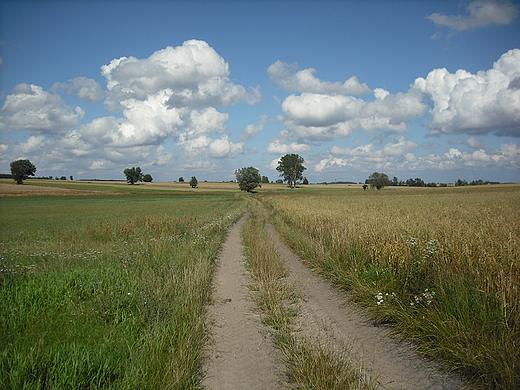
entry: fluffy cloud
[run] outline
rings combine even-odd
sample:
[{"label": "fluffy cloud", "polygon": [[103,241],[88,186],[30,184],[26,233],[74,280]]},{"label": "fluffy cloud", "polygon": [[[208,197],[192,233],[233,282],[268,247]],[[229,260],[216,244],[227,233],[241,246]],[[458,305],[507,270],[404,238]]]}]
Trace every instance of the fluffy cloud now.
[{"label": "fluffy cloud", "polygon": [[495,24],[504,25],[511,23],[518,13],[517,7],[507,0],[476,0],[468,4],[466,8],[469,12],[469,16],[448,16],[443,14],[437,13],[427,16],[427,18],[439,26],[444,26],[459,31],[482,27]]},{"label": "fluffy cloud", "polygon": [[89,78],[83,77],[78,77],[73,79],[68,80],[68,83],[55,83],[51,89],[56,91],[63,90],[70,95],[74,95],[85,101],[90,102],[94,102],[100,100],[103,96],[103,92],[100,85],[94,80]]},{"label": "fluffy cloud", "polygon": [[484,168],[488,168],[501,167],[505,169],[514,169],[516,170],[520,168],[520,150],[517,144],[511,143],[501,145],[500,149],[488,151],[481,149],[470,152],[462,152],[455,148],[450,148],[449,151],[441,155],[432,154],[418,160],[417,164],[425,168],[435,168],[443,170],[452,170],[467,167],[479,169]]},{"label": "fluffy cloud", "polygon": [[416,90],[412,89],[406,93],[391,94],[383,89],[376,89],[374,93],[375,101],[368,101],[350,96],[306,93],[299,95],[291,95],[284,100],[282,108],[286,115],[283,119],[287,129],[281,136],[288,138],[292,137],[313,140],[323,140],[347,137],[355,130],[362,129],[369,131],[388,130],[401,132],[407,130],[406,123],[411,117],[422,115],[427,108],[421,101],[423,97]]},{"label": "fluffy cloud", "polygon": [[260,132],[264,130],[264,126],[267,120],[267,115],[263,114],[260,118],[259,124],[255,126],[251,124],[246,126],[243,131],[241,136],[241,140],[243,141],[247,141],[252,139]]},{"label": "fluffy cloud", "polygon": [[316,163],[313,167],[316,172],[321,172],[350,169],[361,171],[378,170],[386,170],[393,174],[397,172],[410,171],[436,171],[471,169],[501,168],[515,170],[520,168],[520,149],[515,143],[502,144],[500,149],[490,150],[479,149],[469,152],[462,151],[456,148],[450,148],[447,152],[440,154],[432,154],[422,157],[416,155],[420,145],[410,141],[406,141],[403,137],[398,137],[393,141],[379,149],[373,144],[362,145],[352,149],[332,147],[329,155]]},{"label": "fluffy cloud", "polygon": [[436,69],[429,73],[426,78],[417,78],[413,86],[432,101],[432,120],[429,126],[431,134],[456,133],[479,134],[485,134],[493,132],[498,135],[520,136],[520,89],[518,85],[520,78],[520,49],[513,49],[502,55],[490,70],[480,71],[475,74],[463,70],[459,70],[453,74],[444,69]]},{"label": "fluffy cloud", "polygon": [[279,61],[269,66],[268,71],[269,76],[272,81],[287,90],[295,90],[303,92],[309,92],[317,94],[330,94],[334,93],[343,94],[361,94],[370,93],[371,89],[365,83],[361,84],[357,77],[353,76],[349,79],[342,83],[338,82],[328,82],[318,79],[315,75],[316,69],[311,68],[299,70],[297,64],[292,65]]},{"label": "fluffy cloud", "polygon": [[79,120],[84,116],[84,112],[80,107],[76,107],[74,110],[64,102],[60,96],[44,91],[42,87],[35,85],[22,83],[14,87],[12,93],[6,97],[5,103],[0,110],[2,117],[0,117],[0,129],[15,130],[30,130],[40,134],[59,135],[75,127],[79,124]]},{"label": "fluffy cloud", "polygon": [[41,135],[37,136],[30,136],[26,142],[22,142],[16,145],[16,153],[23,155],[30,155],[38,152],[45,146],[46,140],[45,136]]},{"label": "fluffy cloud", "polygon": [[252,104],[258,101],[260,97],[259,88],[250,88],[249,93],[244,87],[232,83],[229,79],[229,66],[220,55],[204,41],[190,40],[177,47],[170,47],[157,51],[145,59],[138,59],[134,57],[124,57],[112,60],[109,64],[101,67],[102,73],[106,79],[109,92],[107,103],[115,109],[120,108],[119,103],[128,99],[145,100],[150,96],[160,91],[167,91],[168,98],[163,102],[170,107],[192,107],[225,106],[244,101]]},{"label": "fluffy cloud", "polygon": [[224,134],[221,138],[213,140],[210,142],[207,153],[209,157],[215,158],[234,157],[241,153],[243,149],[244,145],[243,143],[235,143],[231,142],[228,136]]},{"label": "fluffy cloud", "polygon": [[[72,79],[65,83],[55,83],[50,90],[70,94],[90,102],[98,100],[105,94],[108,109],[120,111],[119,115],[100,117],[81,125],[80,120],[84,114],[82,109],[78,107],[74,110],[66,104],[58,94],[45,91],[39,85],[19,84],[7,98],[1,110],[0,129],[13,130],[30,130],[33,134],[23,143],[8,142],[10,149],[24,155],[33,153],[39,156],[40,165],[48,167],[67,166],[72,160],[79,169],[112,169],[120,164],[139,164],[143,166],[159,166],[167,164],[173,159],[182,156],[196,166],[195,158],[218,158],[233,157],[243,152],[244,142],[233,142],[226,133],[229,115],[218,111],[214,106],[224,106],[240,102],[255,103],[260,97],[259,89],[253,88],[247,89],[230,81],[229,65],[206,42],[191,40],[178,47],[168,47],[152,54],[149,58],[139,59],[133,57],[116,59],[101,68],[107,82],[108,93],[104,94],[96,80],[80,77]],[[258,127],[247,128],[245,132],[250,137],[262,130],[267,117],[263,117]],[[170,153],[158,148],[168,140],[181,149]],[[53,142],[49,142],[47,136],[53,136]],[[214,165],[201,164],[206,167]]]},{"label": "fluffy cloud", "polygon": [[302,143],[293,142],[289,144],[284,144],[279,141],[281,140],[275,140],[268,145],[267,150],[268,153],[273,154],[302,153],[310,151],[311,147],[309,145]]},{"label": "fluffy cloud", "polygon": [[485,147],[485,143],[481,140],[480,140],[475,137],[471,137],[467,140],[467,144],[470,148],[475,149],[481,149]]}]

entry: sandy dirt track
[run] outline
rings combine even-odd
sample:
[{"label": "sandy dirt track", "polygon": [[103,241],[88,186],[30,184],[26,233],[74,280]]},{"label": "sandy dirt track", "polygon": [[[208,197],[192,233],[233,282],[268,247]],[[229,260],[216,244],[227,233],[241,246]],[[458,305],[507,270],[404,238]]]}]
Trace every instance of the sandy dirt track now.
[{"label": "sandy dirt track", "polygon": [[279,352],[273,347],[267,332],[267,328],[262,325],[259,316],[255,314],[254,303],[248,298],[247,279],[243,262],[240,230],[250,213],[246,213],[236,224],[232,226],[218,261],[218,268],[214,277],[214,290],[213,301],[208,310],[211,332],[211,341],[208,347],[208,363],[205,368],[205,376],[202,383],[209,390],[267,389],[280,389],[283,366],[278,357]]},{"label": "sandy dirt track", "polygon": [[[398,341],[388,335],[389,329],[372,325],[361,311],[348,302],[348,296],[305,267],[297,256],[282,242],[273,226],[268,224],[266,228],[277,251],[283,259],[290,274],[288,281],[296,286],[302,293],[301,314],[298,318],[302,331],[325,338],[324,342],[338,344],[338,348],[344,345],[351,345],[356,358],[376,381],[379,389],[448,390],[464,389],[464,383],[456,377],[440,372],[437,365],[418,357],[410,344]],[[220,257],[219,266],[214,281],[214,295],[213,304],[209,306],[211,341],[208,346],[208,359],[205,369],[205,377],[202,383],[208,390],[269,389],[285,389],[290,387],[283,379],[284,365],[280,358],[280,352],[273,347],[268,336],[269,329],[261,324],[259,317],[254,314],[254,304],[248,299],[247,280],[243,263],[240,236],[241,227],[248,217],[248,212],[232,227]]]},{"label": "sandy dirt track", "polygon": [[64,195],[96,195],[117,194],[121,194],[116,192],[69,189],[57,187],[48,187],[29,185],[17,185],[0,183],[0,197],[14,197],[27,196]]}]

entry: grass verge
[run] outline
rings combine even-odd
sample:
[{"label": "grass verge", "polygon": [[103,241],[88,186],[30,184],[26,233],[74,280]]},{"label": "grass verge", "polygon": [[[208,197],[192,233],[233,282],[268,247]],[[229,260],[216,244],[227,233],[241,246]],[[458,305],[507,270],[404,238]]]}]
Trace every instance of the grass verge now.
[{"label": "grass verge", "polygon": [[287,379],[299,389],[346,390],[367,390],[375,388],[366,378],[358,364],[351,359],[347,349],[339,349],[324,342],[317,337],[303,334],[295,323],[295,319],[299,314],[298,302],[300,298],[297,289],[285,280],[286,272],[283,260],[279,257],[269,239],[264,227],[265,219],[262,206],[254,202],[251,216],[244,226],[242,233],[246,256],[246,266],[252,277],[253,281],[251,288],[253,298],[263,314],[262,321],[273,329],[273,339],[276,347],[282,351],[287,369]]}]

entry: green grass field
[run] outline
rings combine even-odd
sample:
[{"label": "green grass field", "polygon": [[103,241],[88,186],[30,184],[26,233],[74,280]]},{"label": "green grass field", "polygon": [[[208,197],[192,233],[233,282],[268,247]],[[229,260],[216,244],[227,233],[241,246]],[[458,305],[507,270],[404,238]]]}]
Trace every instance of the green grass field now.
[{"label": "green grass field", "polygon": [[[204,315],[216,256],[228,229],[248,207],[247,197],[259,199],[270,210],[272,219],[289,244],[308,264],[350,292],[356,301],[370,310],[375,321],[391,323],[398,332],[415,341],[422,352],[445,363],[445,367],[469,377],[477,387],[488,389],[512,389],[520,382],[520,305],[518,297],[520,279],[520,186],[480,186],[461,188],[387,188],[381,191],[364,191],[356,186],[312,186],[289,190],[285,186],[265,185],[255,194],[240,193],[236,183],[200,183],[198,189],[176,183],[131,186],[124,183],[98,183],[43,181],[33,180],[26,187],[0,183],[0,292],[0,389],[198,389],[205,332]],[[11,193],[44,185],[42,192]]]},{"label": "green grass field", "polygon": [[2,221],[0,271],[0,389],[186,389],[198,387],[202,348],[205,335],[204,316],[215,258],[228,228],[246,208],[245,199],[231,195],[164,195],[139,193],[134,195],[94,196],[50,196],[10,197],[0,199]]}]

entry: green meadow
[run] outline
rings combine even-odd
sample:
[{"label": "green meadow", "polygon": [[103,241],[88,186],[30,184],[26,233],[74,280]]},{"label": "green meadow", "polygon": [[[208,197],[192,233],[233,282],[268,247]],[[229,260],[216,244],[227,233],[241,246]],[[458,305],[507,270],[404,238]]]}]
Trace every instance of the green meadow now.
[{"label": "green meadow", "polygon": [[0,323],[0,389],[197,389],[205,334],[204,316],[215,259],[228,228],[243,212],[248,205],[243,198],[224,194],[160,194],[141,191],[134,194],[105,196],[30,196],[1,198]]},{"label": "green meadow", "polygon": [[[265,185],[254,194],[241,193],[236,183],[200,183],[197,189],[175,183],[132,186],[121,183],[46,182],[28,181],[29,186],[56,186],[56,193],[0,196],[0,389],[198,389],[206,334],[204,319],[216,257],[229,227],[249,208],[248,197],[259,200],[288,244],[311,267],[350,292],[353,300],[366,307],[375,321],[391,325],[395,331],[413,341],[425,355],[441,361],[446,369],[468,377],[477,389],[513,389],[520,381],[520,208],[520,186],[476,186],[464,188],[391,188],[364,191],[356,186],[310,186],[289,190],[286,186]],[[249,248],[258,248],[256,257],[271,250],[258,226],[251,230],[258,240],[245,240]],[[267,274],[279,271],[268,264]],[[313,372],[302,368],[297,375]],[[81,190],[76,195],[66,191]]]}]

